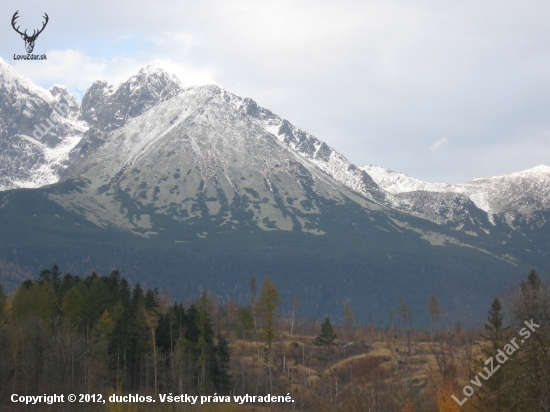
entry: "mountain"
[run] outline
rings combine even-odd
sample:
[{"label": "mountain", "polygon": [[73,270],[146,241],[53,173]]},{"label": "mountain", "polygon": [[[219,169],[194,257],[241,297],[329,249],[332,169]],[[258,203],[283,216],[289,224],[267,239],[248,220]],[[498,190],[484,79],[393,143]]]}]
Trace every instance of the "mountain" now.
[{"label": "mountain", "polygon": [[120,85],[116,89],[104,81],[95,81],[87,91],[83,99],[80,114],[81,119],[88,124],[89,128],[76,146],[71,152],[69,165],[85,157],[104,142],[107,133],[123,126],[128,120],[138,116],[157,104],[170,99],[179,93],[183,87],[179,79],[175,76],[167,73],[157,65],[152,64],[139,71],[139,73]]},{"label": "mountain", "polygon": [[461,194],[468,198],[480,209],[491,215],[497,215],[503,213],[513,216],[519,214],[528,214],[537,210],[548,210],[550,206],[550,167],[542,165],[528,170],[503,176],[477,178],[469,182],[458,184],[427,183],[378,166],[370,165],[360,168],[371,176],[378,186],[393,195],[394,206],[400,206],[401,194],[423,192]]},{"label": "mountain", "polygon": [[0,191],[15,188],[35,188],[57,182],[61,179],[70,165],[84,157],[102,142],[105,133],[121,127],[127,120],[137,116],[159,103],[171,98],[182,90],[181,82],[173,75],[167,73],[155,64],[143,68],[139,73],[115,88],[104,81],[97,81],[88,89],[81,106],[71,94],[62,86],[56,85],[47,90],[40,88],[18,74],[0,58],[0,110],[2,114],[0,121],[0,160],[2,167],[0,174]]},{"label": "mountain", "polygon": [[[391,195],[386,198],[391,207],[416,216],[424,218],[455,229],[478,233],[480,229],[486,233],[503,231],[507,232],[512,231],[518,232],[527,237],[532,239],[531,231],[545,226],[546,220],[544,216],[550,209],[550,167],[542,165],[528,170],[503,176],[477,178],[466,183],[456,184],[427,183],[379,166],[370,165],[360,168],[370,175],[379,187]],[[520,226],[530,226],[532,230],[524,231]]]},{"label": "mountain", "polygon": [[[0,119],[0,190],[23,187],[38,187],[57,182],[59,178],[59,172],[71,149],[77,144],[87,127],[85,123],[78,120],[79,114],[79,105],[63,86],[54,86],[48,91],[36,86],[16,73],[10,66],[0,59]],[[52,115],[56,106],[62,103],[67,107],[58,115]],[[47,133],[42,132],[49,128]],[[39,138],[34,138],[33,133]]]},{"label": "mountain", "polygon": [[[3,104],[3,142],[13,142],[0,150],[10,167],[0,172],[3,191],[0,196],[0,279],[12,289],[24,278],[53,263],[80,274],[93,269],[105,272],[116,267],[136,281],[171,290],[180,299],[201,289],[212,290],[222,301],[233,296],[245,301],[249,277],[271,275],[286,299],[298,292],[309,315],[342,317],[342,301],[350,300],[361,320],[371,315],[382,322],[402,295],[423,322],[425,302],[434,291],[450,315],[480,320],[495,293],[505,290],[534,265],[544,272],[548,269],[548,167],[499,178],[480,179],[460,185],[428,184],[376,166],[358,167],[323,142],[247,98],[241,98],[217,86],[186,86],[156,65],[148,66],[116,88],[102,81],[95,82],[86,93],[80,106],[58,85],[46,92],[22,78],[1,61],[1,95],[28,111],[25,116]],[[63,97],[70,109],[30,151],[17,149],[17,139],[32,140],[32,131]],[[56,152],[55,162],[41,154]],[[38,171],[48,171],[46,180]]]}]

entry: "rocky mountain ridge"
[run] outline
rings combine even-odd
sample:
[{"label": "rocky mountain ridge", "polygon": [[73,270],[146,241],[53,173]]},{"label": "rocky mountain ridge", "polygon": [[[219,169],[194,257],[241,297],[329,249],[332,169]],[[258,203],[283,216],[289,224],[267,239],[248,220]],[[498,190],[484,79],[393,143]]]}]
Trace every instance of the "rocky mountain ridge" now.
[{"label": "rocky mountain ridge", "polygon": [[[162,141],[167,153],[180,153],[170,147],[179,145],[181,138],[174,130],[182,127],[183,121],[191,124],[201,119],[202,137],[193,141],[189,150],[196,151],[196,159],[188,159],[201,173],[201,180],[209,175],[204,171],[210,169],[211,176],[224,176],[229,188],[223,195],[231,199],[242,182],[231,177],[230,173],[245,174],[232,169],[229,152],[215,150],[222,145],[224,151],[235,149],[230,140],[224,145],[224,121],[236,116],[231,107],[242,114],[242,126],[272,145],[271,136],[280,143],[279,149],[286,148],[284,159],[267,155],[257,167],[260,175],[253,186],[266,187],[271,194],[269,176],[284,163],[289,172],[327,182],[323,194],[329,198],[341,196],[343,190],[348,197],[363,198],[380,207],[393,209],[459,230],[466,230],[473,233],[492,230],[499,219],[514,228],[513,221],[519,217],[527,219],[537,211],[547,211],[550,204],[550,167],[544,166],[505,176],[479,179],[456,185],[427,183],[378,166],[357,167],[325,143],[255,103],[252,99],[239,97],[216,86],[185,87],[177,78],[155,65],[147,66],[115,89],[104,81],[96,81],[86,92],[81,105],[60,85],[46,91],[20,76],[5,62],[0,61],[0,107],[4,115],[0,121],[0,159],[4,168],[0,172],[0,191],[21,187],[39,187],[74,177],[90,178],[95,188],[109,183],[91,171],[91,165],[116,165],[107,177],[120,179],[123,172],[151,155],[148,151]],[[226,118],[220,118],[215,128],[208,122],[218,114],[211,110],[214,104],[226,110]],[[55,119],[41,140],[32,137],[37,125],[48,126],[48,118]],[[140,154],[134,149],[123,155],[117,148],[120,143],[142,148]],[[61,103],[66,104],[68,109],[60,116],[52,116],[55,106]],[[171,163],[157,157],[157,162],[164,163],[163,179],[170,174]],[[213,132],[221,135],[215,144],[208,138]],[[143,130],[154,130],[156,125],[156,131],[147,139]],[[167,113],[171,114],[167,128],[163,122]],[[124,133],[120,132],[130,121],[131,125]],[[193,105],[193,112],[187,112],[189,105]],[[250,168],[245,173],[255,174]],[[195,192],[185,194],[191,198]],[[197,97],[201,103],[192,102]],[[207,144],[199,149],[197,144]],[[168,134],[173,140],[165,140]],[[245,149],[239,156],[247,154]]]},{"label": "rocky mountain ridge", "polygon": [[[70,151],[78,142],[87,129],[87,125],[79,119],[79,105],[63,86],[56,85],[47,91],[33,84],[0,59],[0,129],[0,190],[24,187],[41,187],[58,181],[60,171]],[[63,110],[54,112],[56,106]]]},{"label": "rocky mountain ridge", "polygon": [[[542,165],[523,171],[501,176],[476,178],[471,181],[459,184],[427,183],[379,166],[370,165],[360,168],[368,173],[381,188],[392,195],[387,198],[391,205],[395,208],[437,221],[447,223],[457,219],[456,214],[465,213],[472,205],[486,213],[490,222],[495,226],[495,217],[501,215],[508,223],[521,216],[528,219],[535,211],[546,211],[550,209],[550,167]],[[455,212],[454,216],[448,214],[451,209]]]}]

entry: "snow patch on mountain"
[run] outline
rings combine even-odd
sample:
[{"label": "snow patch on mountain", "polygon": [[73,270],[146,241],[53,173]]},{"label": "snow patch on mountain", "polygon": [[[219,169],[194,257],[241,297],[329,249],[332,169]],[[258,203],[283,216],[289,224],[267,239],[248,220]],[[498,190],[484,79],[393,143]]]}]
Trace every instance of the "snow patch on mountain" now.
[{"label": "snow patch on mountain", "polygon": [[53,96],[46,90],[28,80],[20,75],[8,64],[0,57],[0,86],[5,90],[4,99],[11,95],[20,95],[23,93],[28,93],[48,102],[53,101]]},{"label": "snow patch on mountain", "polygon": [[[400,195],[419,191],[441,193],[453,193],[465,195],[480,209],[491,215],[508,212],[530,213],[534,210],[543,210],[550,209],[550,166],[541,165],[528,170],[514,173],[508,175],[476,178],[471,181],[459,184],[430,183],[419,180],[383,167],[369,165],[360,168],[368,173],[381,188],[394,195]],[[391,200],[398,207],[403,205],[402,196],[394,196]]]},{"label": "snow patch on mountain", "polygon": [[305,161],[317,167],[334,179],[348,188],[377,203],[384,204],[386,195],[371,178],[368,173],[360,169],[350,162],[341,154],[314,136],[294,126],[287,120],[283,119],[264,108],[260,107],[250,98],[242,99],[230,94],[232,103],[240,110],[247,114],[249,118],[261,127],[268,133],[276,137],[282,144],[291,149]]},{"label": "snow patch on mountain", "polygon": [[59,178],[56,173],[64,168],[62,164],[67,158],[67,151],[75,145],[90,126],[79,120],[79,106],[77,100],[63,86],[55,85],[48,90],[43,89],[21,76],[10,66],[0,59],[0,129],[0,191],[22,187],[37,187],[57,182]]},{"label": "snow patch on mountain", "polygon": [[396,172],[383,167],[372,165],[360,167],[360,169],[366,171],[379,186],[391,194],[396,194],[406,192],[418,191],[419,190],[437,192],[445,192],[450,190],[451,186],[450,184],[442,183],[428,183],[408,176],[402,173]]},{"label": "snow patch on mountain", "polygon": [[74,136],[70,136],[63,140],[58,146],[51,148],[44,146],[40,146],[35,143],[34,150],[40,148],[42,157],[44,161],[37,165],[37,167],[31,169],[29,178],[24,180],[13,180],[14,188],[37,188],[56,183],[59,181],[60,171],[67,167],[67,162],[70,152],[82,138],[81,134]]}]

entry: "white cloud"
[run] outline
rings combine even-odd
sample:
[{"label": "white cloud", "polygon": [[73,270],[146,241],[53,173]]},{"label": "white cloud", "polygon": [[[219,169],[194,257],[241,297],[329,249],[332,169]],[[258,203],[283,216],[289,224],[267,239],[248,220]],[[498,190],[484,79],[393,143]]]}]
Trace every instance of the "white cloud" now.
[{"label": "white cloud", "polygon": [[[50,50],[47,63],[18,62],[16,69],[43,86],[62,82],[75,91],[97,79],[105,79],[114,84],[122,81],[153,60],[162,60],[186,82],[201,83],[215,82],[232,92],[249,97],[327,142],[357,164],[379,164],[428,181],[441,181],[441,175],[456,181],[463,181],[486,173],[485,166],[474,162],[469,168],[454,167],[455,162],[466,164],[485,148],[491,147],[492,162],[501,174],[529,163],[531,151],[523,149],[514,160],[506,154],[525,143],[525,130],[550,130],[548,109],[550,58],[550,25],[550,2],[543,0],[520,2],[489,0],[482,2],[467,0],[459,2],[387,0],[282,0],[275,2],[270,0],[134,1],[130,8],[125,1],[99,0],[94,2],[59,0],[46,6],[51,21],[37,42],[37,50]],[[0,3],[0,14],[6,18],[19,8],[23,27],[39,24],[43,10],[36,11],[36,3],[6,0]],[[11,53],[23,51],[22,40],[7,23],[0,26],[0,55],[12,65]],[[452,142],[453,151],[440,150],[445,144],[441,136]],[[550,148],[550,141],[537,139],[537,146]]]},{"label": "white cloud", "polygon": [[176,63],[170,60],[156,61],[152,62],[147,60],[147,56],[133,58],[129,57],[113,57],[109,59],[100,59],[91,57],[80,50],[54,50],[46,53],[48,57],[48,65],[30,65],[18,61],[14,66],[19,73],[45,88],[49,87],[54,84],[64,85],[67,89],[81,98],[89,86],[96,80],[105,80],[116,86],[138,72],[143,67],[151,63],[155,63],[163,67],[169,72],[178,76],[185,85],[200,84],[210,84],[215,83],[213,70],[205,69],[201,70],[186,64]]},{"label": "white cloud", "polygon": [[449,140],[445,137],[438,140],[433,143],[430,148],[430,151],[435,151],[444,146],[448,144]]}]

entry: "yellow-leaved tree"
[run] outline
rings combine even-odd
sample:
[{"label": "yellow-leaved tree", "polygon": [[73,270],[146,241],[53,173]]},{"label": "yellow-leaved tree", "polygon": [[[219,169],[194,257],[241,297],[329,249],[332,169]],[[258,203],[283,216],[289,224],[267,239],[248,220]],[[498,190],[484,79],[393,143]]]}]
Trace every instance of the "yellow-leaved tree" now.
[{"label": "yellow-leaved tree", "polygon": [[23,320],[32,317],[42,319],[48,322],[50,321],[54,311],[56,300],[55,294],[47,282],[40,284],[30,282],[32,283],[24,283],[17,291],[13,302],[12,311],[12,315],[15,320]]},{"label": "yellow-leaved tree", "polygon": [[272,395],[272,374],[271,370],[272,362],[272,343],[276,336],[275,324],[277,317],[276,310],[281,304],[279,297],[279,292],[272,281],[269,277],[265,277],[262,287],[259,299],[257,303],[258,308],[258,312],[262,319],[262,325],[260,335],[268,347],[269,372],[270,382],[270,392]]}]

